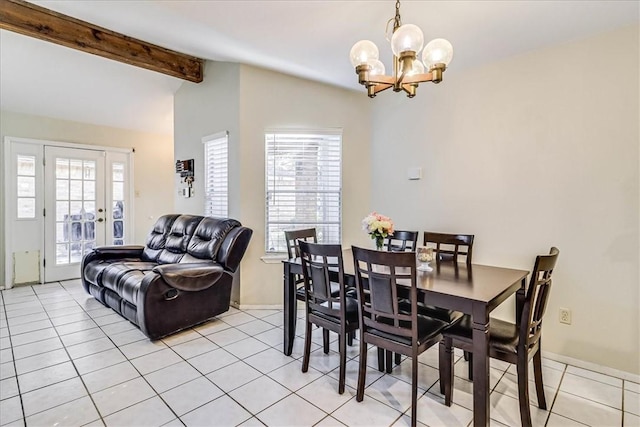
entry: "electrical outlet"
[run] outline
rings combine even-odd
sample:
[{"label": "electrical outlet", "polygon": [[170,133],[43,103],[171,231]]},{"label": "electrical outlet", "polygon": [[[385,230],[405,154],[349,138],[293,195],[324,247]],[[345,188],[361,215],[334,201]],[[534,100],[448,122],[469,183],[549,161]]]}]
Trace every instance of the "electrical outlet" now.
[{"label": "electrical outlet", "polygon": [[569,324],[570,326],[571,322],[571,310],[567,308],[560,308],[559,311],[559,319],[560,323]]}]

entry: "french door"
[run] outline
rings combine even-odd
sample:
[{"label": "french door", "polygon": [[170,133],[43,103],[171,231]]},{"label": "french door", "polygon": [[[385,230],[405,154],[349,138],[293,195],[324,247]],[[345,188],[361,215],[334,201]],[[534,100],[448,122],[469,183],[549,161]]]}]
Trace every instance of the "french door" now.
[{"label": "french door", "polygon": [[68,279],[79,276],[79,265],[84,254],[97,246],[105,244],[105,151],[66,148],[45,146],[45,261],[44,270],[46,282]]}]

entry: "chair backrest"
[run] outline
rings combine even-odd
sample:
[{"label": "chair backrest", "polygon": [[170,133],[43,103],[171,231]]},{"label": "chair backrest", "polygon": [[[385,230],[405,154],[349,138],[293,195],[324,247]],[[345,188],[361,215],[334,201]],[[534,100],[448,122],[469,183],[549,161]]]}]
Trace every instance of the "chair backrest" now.
[{"label": "chair backrest", "polygon": [[393,234],[388,236],[385,240],[383,246],[386,247],[387,251],[399,252],[410,251],[416,251],[417,243],[419,232],[417,231],[405,231],[395,230]]},{"label": "chair backrest", "polygon": [[[345,319],[345,284],[342,248],[340,244],[323,244],[311,243],[299,240],[299,249],[302,266],[305,290],[305,302],[307,306],[307,312],[317,312]],[[332,296],[331,282],[339,283],[340,291],[338,296]]]},{"label": "chair backrest", "polygon": [[300,257],[300,253],[299,249],[298,240],[303,240],[308,242],[317,243],[317,237],[315,228],[306,229],[292,230],[284,231],[288,254],[289,258],[295,258]]},{"label": "chair backrest", "polygon": [[[356,247],[352,247],[357,291],[359,304],[360,326],[364,334],[369,329],[373,329],[397,336],[410,338],[415,345],[417,341],[417,298],[416,275],[416,261],[415,254],[411,252],[390,252],[370,250]],[[409,315],[399,309],[399,297],[404,296],[402,291],[410,290],[411,311]],[[397,283],[403,281],[402,285]]]},{"label": "chair backrest", "polygon": [[466,234],[453,234],[430,232],[424,231],[424,246],[433,247],[435,251],[436,258],[436,262],[465,262],[469,267],[472,262],[472,254],[474,235]]},{"label": "chair backrest", "polygon": [[520,333],[519,342],[528,347],[535,345],[540,338],[543,318],[551,287],[551,277],[560,251],[555,247],[551,247],[549,255],[539,255],[537,256],[527,291],[520,321]]}]

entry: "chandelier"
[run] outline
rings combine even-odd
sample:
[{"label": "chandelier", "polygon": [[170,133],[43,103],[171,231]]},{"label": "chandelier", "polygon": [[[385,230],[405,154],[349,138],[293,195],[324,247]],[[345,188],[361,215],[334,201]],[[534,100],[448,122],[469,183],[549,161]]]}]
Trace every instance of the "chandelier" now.
[{"label": "chandelier", "polygon": [[[424,44],[424,35],[418,26],[411,24],[402,25],[400,14],[400,1],[396,0],[395,17],[387,22],[386,39],[390,41],[393,54],[393,76],[385,75],[385,66],[379,59],[379,51],[377,46],[369,40],[361,40],[354,44],[350,52],[350,59],[358,76],[359,83],[366,87],[369,98],[375,97],[377,93],[392,87],[395,92],[404,91],[410,99],[414,97],[419,83],[428,82],[439,83],[442,79],[442,75],[453,57],[453,48],[450,42],[444,39],[434,39],[427,44],[422,53],[422,62],[416,59]],[[389,40],[389,25],[393,22],[392,34]]]}]

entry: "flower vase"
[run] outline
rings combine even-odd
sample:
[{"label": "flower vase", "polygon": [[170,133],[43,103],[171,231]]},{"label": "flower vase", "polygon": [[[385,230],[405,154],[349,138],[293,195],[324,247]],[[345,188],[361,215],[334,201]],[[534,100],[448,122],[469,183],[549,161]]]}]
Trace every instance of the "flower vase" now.
[{"label": "flower vase", "polygon": [[376,249],[379,251],[381,251],[383,247],[384,238],[382,236],[378,235],[374,237],[376,238],[375,239]]}]

